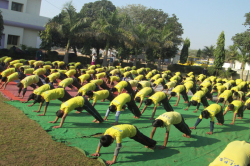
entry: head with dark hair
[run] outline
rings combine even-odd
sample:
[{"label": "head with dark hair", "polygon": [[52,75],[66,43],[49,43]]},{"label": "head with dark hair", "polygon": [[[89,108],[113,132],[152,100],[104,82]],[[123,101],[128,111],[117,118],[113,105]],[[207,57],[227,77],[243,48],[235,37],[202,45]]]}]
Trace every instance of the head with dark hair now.
[{"label": "head with dark hair", "polygon": [[82,96],[82,92],[80,92],[79,91],[78,96]]},{"label": "head with dark hair", "polygon": [[20,81],[17,85],[17,87],[22,88],[23,86],[23,85]]},{"label": "head with dark hair", "polygon": [[38,96],[36,94],[32,93],[31,93],[29,97],[29,99],[34,99]]},{"label": "head with dark hair", "polygon": [[9,68],[13,68],[15,66],[11,65],[10,64]]},{"label": "head with dark hair", "polygon": [[236,92],[234,91],[236,90],[231,90],[232,93]]},{"label": "head with dark hair", "polygon": [[114,85],[114,82],[111,82],[111,85]]},{"label": "head with dark hair", "polygon": [[109,108],[109,109],[111,112],[115,112],[117,109],[115,105],[111,105]]},{"label": "head with dark hair", "polygon": [[250,109],[250,103],[248,103],[246,107],[249,111]]},{"label": "head with dark hair", "polygon": [[220,103],[224,102],[224,98],[220,98],[219,101]]},{"label": "head with dark hair", "polygon": [[93,96],[93,92],[92,91],[88,91],[84,94],[86,95],[90,98],[94,97]]},{"label": "head with dark hair", "polygon": [[193,106],[197,106],[198,102],[194,100],[192,100],[191,103]]},{"label": "head with dark hair", "polygon": [[36,67],[32,64],[32,65],[29,66],[32,68]]},{"label": "head with dark hair", "polygon": [[107,80],[110,80],[110,76],[108,75],[106,76]]},{"label": "head with dark hair", "polygon": [[86,71],[84,70],[81,71],[82,74],[86,74]]},{"label": "head with dark hair", "polygon": [[237,96],[239,95],[238,92],[234,92],[234,95]]},{"label": "head with dark hair", "polygon": [[19,69],[20,72],[24,73],[24,69],[25,68],[21,67]]},{"label": "head with dark hair", "polygon": [[207,110],[204,110],[204,112],[203,110],[201,114],[202,118],[208,119],[210,114],[209,113]]},{"label": "head with dark hair", "polygon": [[165,124],[164,123],[161,119],[156,119],[156,120],[152,122],[152,126],[155,127],[161,127]]},{"label": "head with dark hair", "polygon": [[46,83],[49,83],[50,81],[48,77],[46,77],[45,80]]},{"label": "head with dark hair", "polygon": [[229,110],[233,110],[234,109],[234,105],[233,104],[229,104],[228,107]]},{"label": "head with dark hair", "polygon": [[217,90],[217,86],[215,86],[214,85],[213,90]]},{"label": "head with dark hair", "polygon": [[151,85],[154,87],[157,85],[155,84]]},{"label": "head with dark hair", "polygon": [[145,105],[149,106],[150,105],[153,103],[152,99],[146,99],[145,101]]},{"label": "head with dark hair", "polygon": [[141,100],[141,98],[139,96],[135,98],[136,103],[137,102],[140,102]]},{"label": "head with dark hair", "polygon": [[7,80],[7,77],[2,77],[1,81],[4,82],[8,81]]},{"label": "head with dark hair", "polygon": [[200,84],[200,88],[203,88],[202,84],[201,86]]},{"label": "head with dark hair", "polygon": [[2,75],[0,75],[0,79],[2,79]]},{"label": "head with dark hair", "polygon": [[138,89],[142,89],[143,88],[141,84],[139,83],[138,82],[137,87]]},{"label": "head with dark hair", "polygon": [[63,118],[61,117],[65,114],[60,110],[59,109],[56,113],[56,116],[59,118]]},{"label": "head with dark hair", "polygon": [[40,95],[37,95],[34,100],[35,100],[40,103],[41,102],[45,99]]},{"label": "head with dark hair", "polygon": [[112,92],[116,92],[118,90],[116,88],[112,88],[111,90]]},{"label": "head with dark hair", "polygon": [[198,87],[197,91],[202,90],[202,88],[200,87]]},{"label": "head with dark hair", "polygon": [[175,92],[171,92],[170,95],[172,96],[176,96],[177,93]]},{"label": "head with dark hair", "polygon": [[168,89],[168,85],[164,85],[163,87],[164,89]]},{"label": "head with dark hair", "polygon": [[151,82],[154,82],[156,80],[151,80]]},{"label": "head with dark hair", "polygon": [[112,136],[109,135],[105,135],[100,138],[100,143],[101,143],[103,147],[107,147],[111,145],[113,143],[114,139],[113,140]]},{"label": "head with dark hair", "polygon": [[54,70],[54,72],[58,72],[58,70]]}]

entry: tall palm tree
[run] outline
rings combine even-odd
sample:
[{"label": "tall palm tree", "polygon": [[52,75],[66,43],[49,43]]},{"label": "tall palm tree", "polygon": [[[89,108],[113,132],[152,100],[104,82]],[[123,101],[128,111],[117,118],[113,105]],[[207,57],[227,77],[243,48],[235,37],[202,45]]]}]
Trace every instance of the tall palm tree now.
[{"label": "tall palm tree", "polygon": [[215,46],[213,45],[209,46],[204,46],[206,47],[202,50],[203,56],[204,56],[209,59],[210,58],[214,57],[214,54]]},{"label": "tall palm tree", "polygon": [[230,61],[232,67],[232,63],[233,59],[237,57],[239,53],[238,51],[238,47],[235,45],[230,45],[226,51],[226,55],[225,59],[228,61]]},{"label": "tall palm tree", "polygon": [[108,50],[111,46],[110,47],[111,42],[115,40],[117,41],[122,38],[122,33],[123,29],[120,27],[121,19],[118,15],[118,11],[112,12],[111,11],[108,15],[105,10],[102,7],[100,17],[95,21],[92,24],[92,28],[93,28],[95,32],[95,36],[97,40],[104,40],[106,43],[105,50],[106,54],[104,56],[103,62],[103,66],[107,66],[107,58]]}]

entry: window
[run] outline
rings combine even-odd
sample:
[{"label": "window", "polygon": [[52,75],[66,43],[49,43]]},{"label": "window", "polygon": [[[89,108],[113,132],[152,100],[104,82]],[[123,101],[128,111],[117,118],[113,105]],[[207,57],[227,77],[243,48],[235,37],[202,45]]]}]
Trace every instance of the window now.
[{"label": "window", "polygon": [[11,10],[22,12],[23,4],[18,3],[14,2],[12,2],[12,5]]},{"label": "window", "polygon": [[8,43],[6,44],[11,45],[17,45],[18,43],[19,36],[9,35],[8,36]]}]

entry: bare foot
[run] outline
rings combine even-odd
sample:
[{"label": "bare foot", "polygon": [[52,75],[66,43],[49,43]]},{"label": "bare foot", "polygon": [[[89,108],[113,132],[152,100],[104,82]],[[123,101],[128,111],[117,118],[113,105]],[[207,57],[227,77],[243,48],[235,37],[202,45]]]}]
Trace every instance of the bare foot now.
[{"label": "bare foot", "polygon": [[193,111],[193,113],[196,113],[198,111]]},{"label": "bare foot", "polygon": [[189,129],[196,129],[196,127],[189,127]]},{"label": "bare foot", "polygon": [[138,119],[140,118],[136,116],[132,116],[136,119]]},{"label": "bare foot", "polygon": [[149,120],[153,120],[153,118],[149,118]]},{"label": "bare foot", "polygon": [[212,132],[206,132],[206,134],[211,135],[214,133]]},{"label": "bare foot", "polygon": [[80,114],[81,112],[80,111],[76,111],[75,113]]},{"label": "bare foot", "polygon": [[186,103],[188,103],[188,101],[183,102]]},{"label": "bare foot", "polygon": [[163,146],[160,146],[159,149],[165,149],[167,147]]},{"label": "bare foot", "polygon": [[221,125],[222,126],[224,124],[218,123],[215,124],[217,125]]},{"label": "bare foot", "polygon": [[191,138],[191,135],[186,135],[184,132],[183,137],[190,138]]},{"label": "bare foot", "polygon": [[242,117],[237,117],[237,119],[242,119]]}]

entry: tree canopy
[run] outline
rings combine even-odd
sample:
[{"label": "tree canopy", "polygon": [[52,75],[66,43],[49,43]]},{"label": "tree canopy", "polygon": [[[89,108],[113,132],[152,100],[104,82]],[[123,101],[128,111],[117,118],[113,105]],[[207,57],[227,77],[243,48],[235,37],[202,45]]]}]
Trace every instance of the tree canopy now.
[{"label": "tree canopy", "polygon": [[222,31],[217,41],[217,46],[214,52],[215,58],[214,64],[217,69],[222,68],[223,65],[225,60],[225,36],[224,31]]}]

